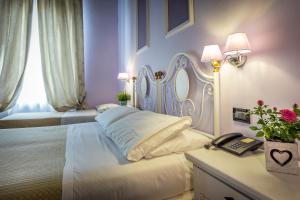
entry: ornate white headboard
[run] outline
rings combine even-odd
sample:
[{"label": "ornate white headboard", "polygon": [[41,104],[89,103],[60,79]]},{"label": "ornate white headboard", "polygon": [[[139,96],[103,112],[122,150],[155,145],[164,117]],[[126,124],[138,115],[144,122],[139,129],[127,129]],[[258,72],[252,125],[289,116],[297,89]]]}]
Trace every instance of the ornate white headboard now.
[{"label": "ornate white headboard", "polygon": [[213,76],[204,73],[199,67],[193,56],[187,53],[177,53],[170,61],[166,72],[164,78],[156,80],[150,67],[148,66],[143,67],[140,71],[137,80],[137,89],[138,105],[143,109],[149,110],[161,113],[165,113],[170,115],[183,116],[190,115],[193,120],[192,126],[195,128],[211,134],[214,132],[214,116],[213,91],[214,89]]},{"label": "ornate white headboard", "polygon": [[158,82],[155,78],[152,70],[149,65],[148,67],[147,65],[141,68],[138,75],[136,83],[137,103],[138,107],[142,109],[143,110],[149,110],[155,112],[159,112],[157,104],[158,99],[157,94],[157,82]]}]

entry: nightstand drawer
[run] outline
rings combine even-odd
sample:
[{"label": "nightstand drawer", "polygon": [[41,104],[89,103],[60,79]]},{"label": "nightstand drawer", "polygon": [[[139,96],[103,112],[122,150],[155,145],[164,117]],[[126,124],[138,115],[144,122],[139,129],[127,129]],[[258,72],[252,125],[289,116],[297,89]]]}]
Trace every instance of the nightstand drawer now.
[{"label": "nightstand drawer", "polygon": [[194,184],[195,200],[207,200],[205,199],[212,200],[248,200],[250,199],[246,197],[237,191],[228,186],[224,183],[215,178],[194,165],[193,172],[194,178],[193,176]]}]

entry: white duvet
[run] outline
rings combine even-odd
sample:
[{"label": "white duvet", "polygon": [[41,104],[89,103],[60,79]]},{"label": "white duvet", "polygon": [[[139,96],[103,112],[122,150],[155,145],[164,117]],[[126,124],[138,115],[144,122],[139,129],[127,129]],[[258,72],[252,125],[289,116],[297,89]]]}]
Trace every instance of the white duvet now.
[{"label": "white duvet", "polygon": [[191,164],[185,158],[183,154],[173,154],[148,160],[141,160],[137,162],[130,162],[123,156],[119,149],[108,137],[104,136],[104,132],[99,123],[95,122],[90,123],[71,125],[67,132],[66,155],[66,162],[64,170],[63,183],[63,199],[156,199],[162,199],[174,196],[183,192],[191,189]]}]

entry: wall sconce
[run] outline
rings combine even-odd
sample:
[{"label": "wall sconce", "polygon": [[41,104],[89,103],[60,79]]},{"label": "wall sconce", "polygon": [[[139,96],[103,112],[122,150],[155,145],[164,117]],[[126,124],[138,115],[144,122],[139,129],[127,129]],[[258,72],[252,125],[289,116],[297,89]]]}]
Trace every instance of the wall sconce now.
[{"label": "wall sconce", "polygon": [[224,54],[226,55],[225,60],[231,64],[236,67],[240,67],[244,65],[247,59],[247,54],[251,53],[251,50],[249,42],[247,37],[245,33],[235,33],[230,35],[229,35],[226,42]]},{"label": "wall sconce", "polygon": [[236,33],[229,35],[227,39],[224,52],[225,57],[223,60],[221,52],[218,45],[211,45],[205,46],[202,55],[201,62],[210,62],[214,68],[214,72],[218,72],[220,67],[222,63],[220,62],[228,62],[234,66],[236,67],[240,67],[244,65],[247,59],[247,54],[251,53],[251,48],[247,37],[245,33]]},{"label": "wall sconce", "polygon": [[208,63],[208,62],[213,66],[214,70],[214,76],[213,74],[214,82],[214,126],[215,136],[220,136],[220,75],[219,71],[222,64],[222,62],[228,62],[234,66],[239,67],[243,66],[247,59],[247,54],[251,52],[250,44],[245,33],[235,33],[230,35],[229,35],[226,42],[224,54],[225,54],[225,58],[223,59],[220,49],[218,45],[209,45],[204,47],[201,59],[201,62]]}]

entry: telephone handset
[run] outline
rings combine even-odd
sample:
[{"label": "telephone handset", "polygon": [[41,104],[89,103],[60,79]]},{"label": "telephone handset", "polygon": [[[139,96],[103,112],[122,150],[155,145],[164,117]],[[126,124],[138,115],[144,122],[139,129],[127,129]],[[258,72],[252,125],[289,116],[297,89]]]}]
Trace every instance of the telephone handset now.
[{"label": "telephone handset", "polygon": [[224,150],[237,155],[241,155],[248,151],[253,151],[258,149],[263,143],[262,141],[256,140],[256,139],[243,136],[241,133],[228,133],[230,134],[225,134],[215,139],[211,142],[211,145],[213,145]]}]

